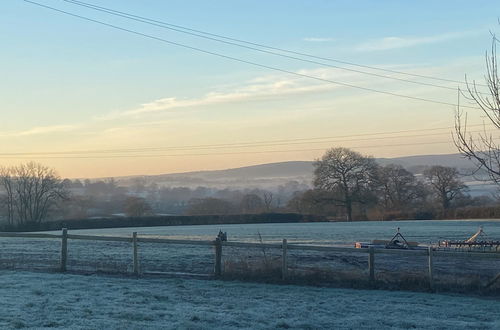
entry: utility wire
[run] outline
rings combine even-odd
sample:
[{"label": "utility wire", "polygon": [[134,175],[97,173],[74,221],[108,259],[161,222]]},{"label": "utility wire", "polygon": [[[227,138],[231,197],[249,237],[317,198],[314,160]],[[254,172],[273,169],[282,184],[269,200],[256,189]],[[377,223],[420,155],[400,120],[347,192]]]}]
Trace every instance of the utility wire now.
[{"label": "utility wire", "polygon": [[[94,19],[69,12],[29,0],[22,0],[25,2],[58,12],[67,15],[119,30],[144,37],[169,44],[207,54],[254,66],[305,78],[313,79],[319,81],[347,87],[387,95],[430,103],[457,107],[458,105],[454,103],[447,102],[412,96],[360,86],[355,85],[309,75],[291,71],[251,61],[210,51],[196,47],[183,44],[129,29],[121,27]],[[472,106],[460,106],[463,108],[479,109],[479,108]]]},{"label": "utility wire", "polygon": [[[206,33],[200,34],[191,32],[174,27],[167,23],[157,23],[157,21],[146,18],[138,18],[138,16],[98,6],[79,1],[69,0],[62,0],[62,1],[87,8],[117,16],[170,30],[198,37],[222,43],[273,55],[304,62],[356,73],[373,76],[381,78],[394,80],[409,83],[456,91],[457,91],[457,87],[452,87],[417,81],[380,74],[353,69],[338,66],[316,61],[283,54],[267,50],[244,45],[235,42],[223,40],[210,36]],[[478,92],[481,94],[489,95],[490,94]],[[270,47],[264,47],[268,49]]]},{"label": "utility wire", "polygon": [[[191,153],[177,154],[161,154],[139,155],[110,155],[88,156],[39,156],[38,159],[96,159],[119,158],[143,158],[166,157],[195,156],[208,156],[229,155],[252,154],[278,153],[297,152],[325,151],[324,148],[317,148],[313,149],[306,149],[284,150],[251,151],[230,152],[216,153],[201,153],[195,154]],[[389,145],[376,145],[353,147],[353,149],[378,148],[383,147],[415,146],[420,145],[445,144],[454,143],[450,140],[445,141],[438,141],[422,143],[391,144]],[[0,157],[3,159],[11,158],[18,159],[30,159],[30,157],[16,157],[11,156],[7,157]]]},{"label": "utility wire", "polygon": [[[137,20],[146,23],[157,23],[152,25],[160,26],[166,28],[171,27],[172,30],[178,31],[183,33],[187,33],[186,31],[194,32],[194,35],[201,37],[199,34],[223,39],[235,42],[259,47],[282,52],[321,60],[338,63],[380,71],[409,76],[447,82],[457,83],[463,85],[468,83],[464,81],[443,78],[394,70],[371,66],[325,57],[316,56],[311,54],[270,46],[259,43],[253,42],[204,31],[153,19],[116,10],[96,5],[81,1],[73,0],[63,0],[63,1],[77,5],[97,10],[105,11],[111,14]],[[487,85],[481,84],[475,84],[478,86],[488,87]],[[391,79],[398,79],[393,77],[383,76],[383,77]],[[418,83],[419,82],[409,81],[408,82]],[[338,67],[341,69],[349,70],[348,69]],[[221,40],[216,40],[220,42],[225,42]],[[179,31],[179,29],[186,30],[184,31]]]},{"label": "utility wire", "polygon": [[[215,144],[211,144],[183,146],[131,148],[109,149],[91,150],[44,152],[27,152],[5,153],[0,153],[0,156],[24,156],[47,155],[68,155],[110,153],[133,153],[150,152],[169,151],[188,151],[222,149],[244,148],[293,145],[308,144],[333,143],[379,140],[434,136],[445,135],[449,134],[449,132],[391,136],[375,137],[373,136],[385,135],[406,132],[412,132],[417,130],[406,130],[406,131],[384,132],[367,134],[349,135],[334,137],[320,137],[304,139],[295,139],[273,140],[250,142]],[[419,131],[432,131],[446,129],[450,129],[453,127],[446,127],[442,128],[434,128],[418,130]],[[368,138],[347,139],[343,139],[347,137],[355,137],[357,136],[372,136]],[[489,132],[485,130],[480,131],[475,131],[470,133],[483,132]],[[470,125],[470,127],[479,126],[483,125]]]},{"label": "utility wire", "polygon": [[[128,149],[91,150],[81,151],[70,151],[48,152],[32,152],[24,153],[20,152],[12,153],[0,153],[0,156],[27,156],[50,155],[75,155],[112,153],[115,154],[139,154],[149,152],[180,151],[192,151],[207,150],[230,149],[254,148],[280,146],[287,146],[311,144],[335,144],[347,142],[367,141],[408,138],[417,137],[440,136],[450,134],[445,132],[446,133],[438,133],[422,135],[397,136],[389,137],[365,138],[361,139],[341,140],[308,141],[304,142],[273,143],[263,144],[255,144],[228,146],[202,146],[185,148],[187,147],[152,147]],[[483,132],[481,131],[477,131],[472,133]]]}]

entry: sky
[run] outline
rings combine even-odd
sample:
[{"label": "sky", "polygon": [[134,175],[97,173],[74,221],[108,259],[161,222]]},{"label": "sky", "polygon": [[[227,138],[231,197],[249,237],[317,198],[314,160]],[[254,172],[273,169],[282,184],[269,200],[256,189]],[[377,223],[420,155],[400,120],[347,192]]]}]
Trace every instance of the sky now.
[{"label": "sky", "polygon": [[[374,157],[393,157],[422,154],[456,153],[451,137],[458,89],[465,77],[483,83],[485,53],[491,46],[491,33],[499,33],[500,2],[496,1],[284,1],[171,1],[149,0],[138,1],[86,0],[91,4],[199,31],[310,55],[315,58],[247,44],[243,45],[289,56],[285,57],[223,43],[86,8],[64,0],[32,0],[40,4],[115,26],[119,29],[86,20],[21,0],[0,1],[0,126],[0,165],[9,166],[33,160],[55,168],[61,176],[73,178],[153,174],[230,168],[271,162],[318,159],[327,148],[344,146]],[[468,113],[470,125],[480,125],[483,120],[478,110],[462,98],[460,102]],[[415,75],[452,80],[448,81],[419,77]]]}]

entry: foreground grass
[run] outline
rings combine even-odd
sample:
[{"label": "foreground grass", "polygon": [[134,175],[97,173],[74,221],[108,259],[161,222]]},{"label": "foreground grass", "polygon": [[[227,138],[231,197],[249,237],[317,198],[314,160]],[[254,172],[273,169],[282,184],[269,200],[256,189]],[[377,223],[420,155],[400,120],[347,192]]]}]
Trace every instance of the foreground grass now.
[{"label": "foreground grass", "polygon": [[2,271],[0,275],[0,294],[2,301],[0,312],[0,328],[32,328],[113,329],[267,329],[275,328],[322,329],[335,328],[340,329],[415,328],[467,329],[471,328],[500,329],[500,301],[471,297],[418,293],[340,289],[297,286],[186,279],[144,278],[137,279],[113,277]]}]

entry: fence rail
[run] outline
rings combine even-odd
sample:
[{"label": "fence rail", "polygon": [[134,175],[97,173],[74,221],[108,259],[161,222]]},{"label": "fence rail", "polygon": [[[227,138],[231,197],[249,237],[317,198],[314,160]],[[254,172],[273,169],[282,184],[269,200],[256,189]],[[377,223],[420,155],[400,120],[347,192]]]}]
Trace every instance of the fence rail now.
[{"label": "fence rail", "polygon": [[63,229],[61,234],[35,233],[0,232],[0,237],[9,238],[52,239],[61,239],[60,271],[64,272],[67,268],[68,248],[67,240],[76,240],[118,242],[132,243],[132,269],[134,274],[140,275],[139,263],[138,243],[151,243],[200,246],[214,246],[214,267],[213,274],[217,277],[222,275],[222,251],[224,247],[271,249],[281,249],[281,267],[282,279],[287,279],[289,267],[287,259],[289,250],[345,253],[368,254],[367,268],[370,282],[375,280],[375,255],[382,254],[405,256],[411,257],[416,256],[428,256],[427,272],[430,288],[434,287],[434,264],[433,260],[437,257],[456,258],[493,259],[500,259],[500,252],[475,252],[453,251],[444,251],[432,248],[417,250],[362,248],[347,247],[289,244],[285,238],[282,243],[266,243],[232,242],[215,240],[211,241],[192,240],[142,236],[135,232],[130,236],[113,236],[69,234],[67,230]]},{"label": "fence rail", "polygon": [[0,237],[11,238],[40,238],[57,239],[61,239],[62,235],[53,234],[39,233],[27,233],[7,232],[0,232]]}]

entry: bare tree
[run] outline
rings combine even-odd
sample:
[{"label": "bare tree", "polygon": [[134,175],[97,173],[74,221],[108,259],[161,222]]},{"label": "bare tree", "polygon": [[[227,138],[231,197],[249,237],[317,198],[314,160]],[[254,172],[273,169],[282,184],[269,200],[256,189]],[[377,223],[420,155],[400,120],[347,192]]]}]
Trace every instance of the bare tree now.
[{"label": "bare tree", "polygon": [[262,194],[263,200],[265,207],[266,211],[270,211],[272,207],[272,204],[274,196],[272,192],[268,191],[264,191]]},{"label": "bare tree", "polygon": [[459,178],[459,174],[456,168],[440,166],[432,166],[424,171],[424,174],[428,181],[432,190],[435,194],[440,203],[443,210],[449,209],[452,201],[454,199],[466,190],[467,188]]},{"label": "bare tree", "polygon": [[356,152],[346,148],[332,148],[325,153],[322,158],[314,163],[315,168],[314,175],[315,175],[314,184],[315,188],[326,191],[333,192],[335,197],[331,199],[340,206],[344,206],[348,221],[352,221],[353,203],[365,203],[370,192],[376,175],[377,165],[373,158],[364,156]]},{"label": "bare tree", "polygon": [[67,197],[67,193],[61,180],[57,175],[54,170],[37,163],[31,162],[29,163],[3,170],[0,183],[6,192],[8,201],[7,212],[11,218],[11,225],[16,219],[18,224],[22,225],[28,223],[33,223],[38,224],[46,218],[51,208],[59,201]]},{"label": "bare tree", "polygon": [[5,210],[8,225],[13,225],[14,223],[15,202],[14,193],[12,173],[13,172],[11,168],[2,167],[0,170],[0,185],[4,190],[2,198],[2,203]]},{"label": "bare tree", "polygon": [[[498,71],[496,45],[499,41],[493,34],[492,39],[492,44],[490,52],[486,52],[486,72],[484,85],[479,85],[475,81],[469,82],[466,77],[467,90],[463,92],[459,90],[459,99],[461,94],[479,108],[477,109],[484,114],[488,122],[493,125],[496,132],[493,134],[487,129],[486,122],[483,126],[482,132],[472,132],[468,130],[467,114],[460,105],[457,108],[455,119],[455,128],[454,141],[457,148],[462,154],[476,163],[479,169],[484,169],[495,183],[500,184],[500,146],[498,143],[498,129],[500,129],[500,79]],[[486,87],[488,92],[482,92],[480,87]]]},{"label": "bare tree", "polygon": [[265,206],[264,202],[261,197],[260,197],[256,194],[251,193],[253,194],[245,194],[240,202],[240,208],[242,213],[261,213]]},{"label": "bare tree", "polygon": [[401,165],[390,164],[379,168],[377,179],[380,185],[380,198],[383,203],[383,207],[384,211],[404,211],[416,204],[416,202],[423,199],[425,189],[422,183],[419,182],[412,173],[403,168]]}]

